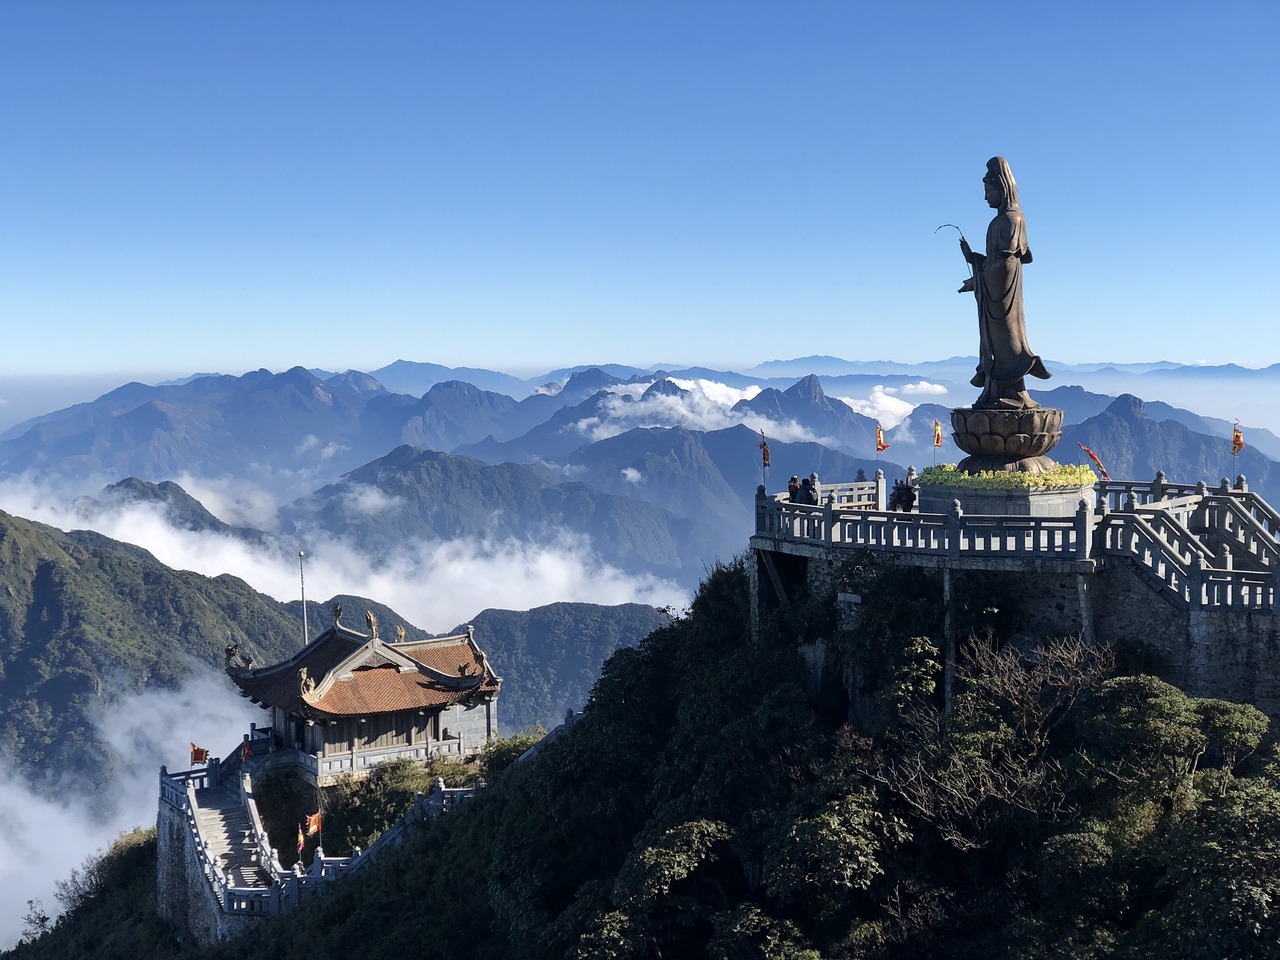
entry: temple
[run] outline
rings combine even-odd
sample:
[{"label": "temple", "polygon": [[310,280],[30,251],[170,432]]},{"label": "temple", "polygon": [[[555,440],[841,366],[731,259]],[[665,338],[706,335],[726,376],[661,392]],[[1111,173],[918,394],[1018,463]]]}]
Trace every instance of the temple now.
[{"label": "temple", "polygon": [[497,734],[496,703],[501,684],[475,640],[470,626],[466,633],[434,639],[405,641],[402,630],[394,643],[378,637],[377,620],[369,614],[369,634],[359,633],[335,620],[332,626],[286,661],[259,669],[227,669],[242,694],[270,713],[266,726],[256,725],[249,736],[253,754],[270,753],[273,769],[294,766],[320,787],[345,774],[364,774],[383,761],[403,757],[421,761],[433,756],[464,757],[480,750],[488,739]]}]

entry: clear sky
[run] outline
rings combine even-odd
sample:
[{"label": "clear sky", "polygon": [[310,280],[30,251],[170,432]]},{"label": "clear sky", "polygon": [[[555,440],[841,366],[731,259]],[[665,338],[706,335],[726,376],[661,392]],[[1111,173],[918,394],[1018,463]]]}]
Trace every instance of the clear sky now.
[{"label": "clear sky", "polygon": [[531,373],[578,362],[745,364],[811,354],[915,361],[975,352],[973,301],[954,292],[966,273],[949,221],[980,243],[989,217],[980,182],[988,156],[1006,155],[1018,180],[1035,261],[1024,273],[1031,346],[1052,360],[1280,362],[1280,146],[1280,3],[1014,4],[541,0],[513,2],[4,2],[0,11],[0,374],[224,371],[305,366],[372,369],[399,358]]}]

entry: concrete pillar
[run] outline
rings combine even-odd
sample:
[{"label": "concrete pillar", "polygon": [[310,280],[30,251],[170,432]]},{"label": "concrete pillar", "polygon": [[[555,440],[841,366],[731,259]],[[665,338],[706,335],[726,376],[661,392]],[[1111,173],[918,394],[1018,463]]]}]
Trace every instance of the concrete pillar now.
[{"label": "concrete pillar", "polygon": [[1196,554],[1193,558],[1188,574],[1189,584],[1189,598],[1192,611],[1201,608],[1204,602],[1204,562],[1201,554]]},{"label": "concrete pillar", "polygon": [[1089,506],[1086,500],[1080,499],[1075,518],[1076,550],[1076,557],[1081,560],[1089,559],[1091,552],[1092,526],[1091,527]]},{"label": "concrete pillar", "polygon": [[946,529],[948,556],[952,558],[958,558],[960,554],[961,539],[960,532],[963,513],[961,502],[957,498],[953,503],[952,508],[946,519]]},{"label": "concrete pillar", "polygon": [[881,511],[888,509],[887,502],[885,476],[883,469],[877,468],[874,476],[875,488],[875,502],[874,509]]}]

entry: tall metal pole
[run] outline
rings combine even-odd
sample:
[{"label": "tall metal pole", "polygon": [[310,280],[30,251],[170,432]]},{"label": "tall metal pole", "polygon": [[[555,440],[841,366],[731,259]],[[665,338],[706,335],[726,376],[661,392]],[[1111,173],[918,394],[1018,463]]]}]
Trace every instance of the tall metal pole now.
[{"label": "tall metal pole", "polygon": [[304,641],[304,647],[308,645],[309,639],[305,593],[305,579],[303,566],[304,552],[300,550],[298,554],[299,562],[300,579],[302,610],[302,618]]}]

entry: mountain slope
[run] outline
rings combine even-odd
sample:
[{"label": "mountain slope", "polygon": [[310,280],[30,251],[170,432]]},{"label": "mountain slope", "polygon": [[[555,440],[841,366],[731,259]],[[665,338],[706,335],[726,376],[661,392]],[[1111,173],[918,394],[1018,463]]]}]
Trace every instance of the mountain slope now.
[{"label": "mountain slope", "polygon": [[1098,453],[1110,475],[1117,479],[1151,480],[1161,469],[1169,482],[1194,483],[1202,479],[1214,487],[1223,476],[1232,479],[1241,472],[1247,477],[1251,488],[1273,503],[1280,502],[1280,473],[1275,462],[1247,445],[1236,458],[1229,455],[1229,438],[1196,433],[1177,421],[1150,419],[1145,401],[1128,394],[1119,397],[1102,413],[1079,424],[1065,427],[1055,458],[1061,462],[1072,462],[1078,459],[1076,443],[1080,441]]},{"label": "mountain slope", "polygon": [[581,603],[556,603],[524,611],[485,609],[470,620],[477,641],[503,679],[498,721],[504,731],[515,732],[540,723],[549,730],[563,720],[567,709],[581,710],[605,660],[619,648],[634,646],[670,619],[664,612],[640,603],[609,606]]},{"label": "mountain slope", "polygon": [[212,578],[167,568],[144,550],[85,531],[67,533],[0,512],[0,742],[27,779],[36,780],[76,769],[85,783],[103,782],[109,777],[108,762],[95,738],[93,720],[98,704],[150,686],[171,686],[190,674],[192,659],[220,668],[229,639],[264,663],[296,647],[299,625],[276,603],[231,575]]}]

